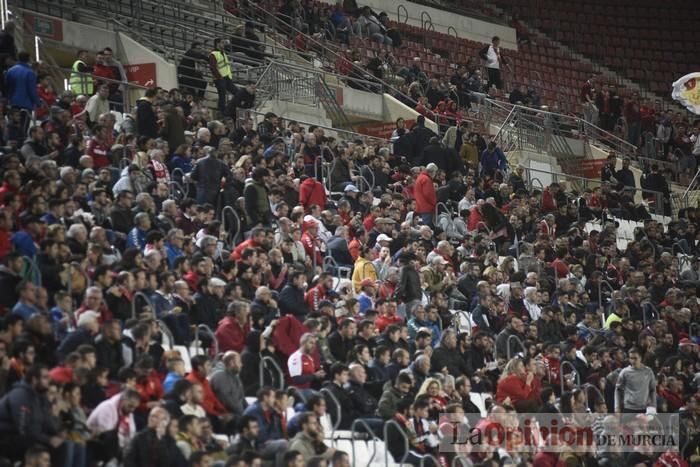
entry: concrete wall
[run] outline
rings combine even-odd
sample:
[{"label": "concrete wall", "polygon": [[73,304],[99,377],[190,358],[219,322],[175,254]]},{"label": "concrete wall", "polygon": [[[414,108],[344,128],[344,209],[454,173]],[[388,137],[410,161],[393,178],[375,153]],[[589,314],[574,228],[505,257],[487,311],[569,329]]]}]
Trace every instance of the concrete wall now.
[{"label": "concrete wall", "polygon": [[[261,113],[273,112],[287,120],[294,120],[307,125],[311,124],[332,127],[332,122],[326,116],[324,109],[304,105],[296,104],[289,102],[273,101],[265,104],[262,109],[257,110]],[[258,116],[258,121],[262,121],[262,116]]]},{"label": "concrete wall", "polygon": [[[388,122],[393,122],[399,118],[403,118],[406,120],[415,120],[420,114],[413,109],[404,104],[388,94],[384,94],[382,99],[383,109],[383,116],[382,120]],[[438,125],[434,122],[426,119],[426,127],[438,133]]]},{"label": "concrete wall", "polygon": [[148,48],[142,45],[125,34],[121,33],[117,33],[118,41],[118,55],[124,64],[131,64],[152,63],[156,63],[156,81],[157,85],[166,89],[177,88],[177,79],[176,66],[162,58],[162,57]]},{"label": "concrete wall", "polygon": [[[510,27],[455,14],[447,11],[414,3],[397,0],[364,0],[358,3],[362,6],[369,6],[378,13],[385,10],[391,20],[397,20],[397,10],[400,4],[408,10],[408,24],[421,27],[421,15],[424,10],[429,14],[436,31],[447,34],[450,26],[456,29],[459,37],[479,42],[489,43],[494,35],[498,35],[501,39],[501,46],[507,49],[517,50],[517,44],[515,30]],[[337,0],[320,0],[333,6]],[[403,9],[400,21],[404,21]]]}]

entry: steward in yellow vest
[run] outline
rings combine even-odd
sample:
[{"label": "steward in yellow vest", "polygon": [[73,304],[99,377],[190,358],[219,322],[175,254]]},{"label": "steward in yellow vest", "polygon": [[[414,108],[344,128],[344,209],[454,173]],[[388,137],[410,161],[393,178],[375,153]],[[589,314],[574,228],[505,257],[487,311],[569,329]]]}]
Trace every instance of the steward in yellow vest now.
[{"label": "steward in yellow vest", "polygon": [[87,65],[86,61],[88,57],[88,53],[85,49],[78,52],[77,60],[73,63],[71,73],[69,80],[69,86],[72,92],[76,95],[82,95],[91,96],[94,92],[94,88],[93,79],[91,75],[93,70],[91,66]]},{"label": "steward in yellow vest", "polygon": [[217,89],[218,95],[218,103],[217,107],[220,113],[224,114],[226,103],[227,93],[235,94],[237,89],[232,80],[233,73],[225,47],[228,41],[222,38],[217,38],[214,42],[214,48],[209,56],[209,66],[214,79],[214,83]]}]

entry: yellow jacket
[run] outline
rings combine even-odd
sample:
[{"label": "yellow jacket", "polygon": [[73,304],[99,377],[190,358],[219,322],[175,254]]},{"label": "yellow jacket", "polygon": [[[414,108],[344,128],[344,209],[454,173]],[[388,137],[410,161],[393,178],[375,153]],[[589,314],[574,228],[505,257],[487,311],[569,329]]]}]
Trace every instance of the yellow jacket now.
[{"label": "yellow jacket", "polygon": [[352,277],[352,282],[356,293],[361,292],[361,282],[365,279],[370,279],[376,282],[378,279],[377,272],[372,262],[359,255],[355,262]]}]

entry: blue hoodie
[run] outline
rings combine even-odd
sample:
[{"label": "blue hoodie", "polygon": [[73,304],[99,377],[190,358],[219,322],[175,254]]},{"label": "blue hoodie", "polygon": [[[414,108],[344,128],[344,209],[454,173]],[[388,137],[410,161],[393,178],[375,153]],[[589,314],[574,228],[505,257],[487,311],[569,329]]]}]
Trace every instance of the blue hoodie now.
[{"label": "blue hoodie", "polygon": [[9,98],[9,102],[12,107],[32,110],[37,107],[39,101],[37,93],[37,76],[28,63],[23,62],[19,62],[8,70],[5,77]]}]

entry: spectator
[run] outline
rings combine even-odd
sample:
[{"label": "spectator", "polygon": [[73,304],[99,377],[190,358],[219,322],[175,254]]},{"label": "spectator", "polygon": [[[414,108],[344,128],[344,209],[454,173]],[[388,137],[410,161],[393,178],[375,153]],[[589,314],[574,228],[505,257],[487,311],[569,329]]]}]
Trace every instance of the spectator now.
[{"label": "spectator", "polygon": [[224,406],[228,412],[238,417],[242,415],[247,405],[244,395],[244,390],[242,382],[239,375],[241,368],[241,359],[239,353],[234,351],[228,351],[224,355],[221,361],[216,364],[209,378],[210,384],[214,393]]},{"label": "spectator", "polygon": [[218,93],[218,99],[217,110],[223,115],[225,111],[227,95],[228,93],[236,95],[237,89],[232,80],[232,70],[226,50],[226,45],[228,45],[228,41],[222,38],[218,38],[214,40],[214,47],[212,51],[209,55],[208,62],[210,70],[214,78],[214,83]]}]

